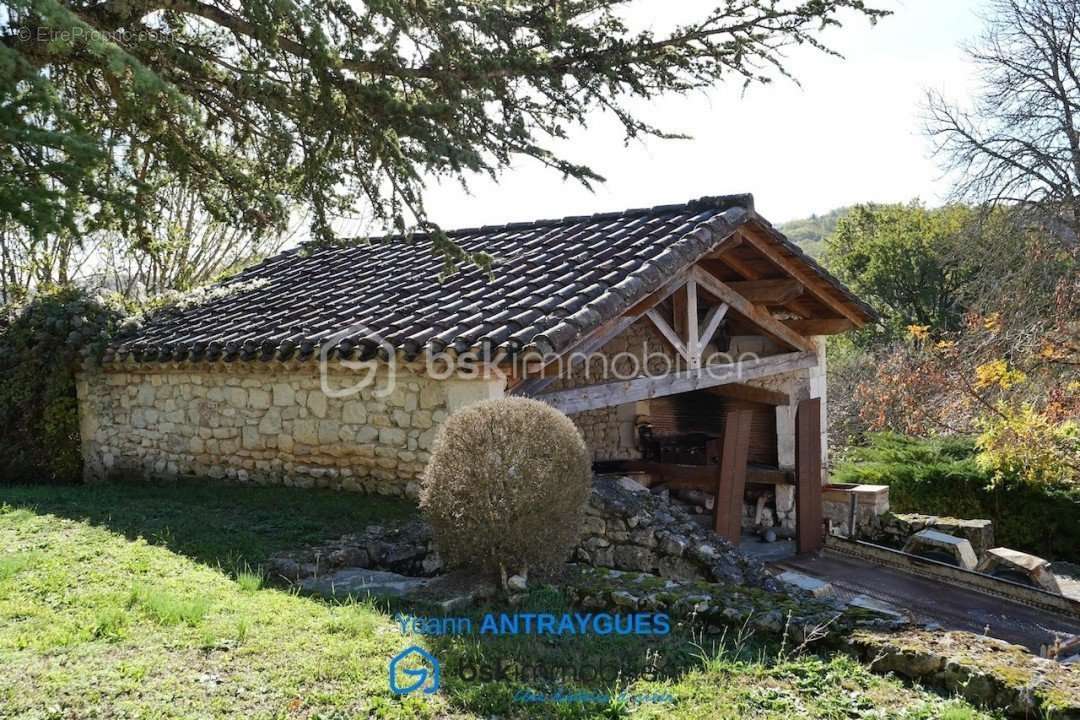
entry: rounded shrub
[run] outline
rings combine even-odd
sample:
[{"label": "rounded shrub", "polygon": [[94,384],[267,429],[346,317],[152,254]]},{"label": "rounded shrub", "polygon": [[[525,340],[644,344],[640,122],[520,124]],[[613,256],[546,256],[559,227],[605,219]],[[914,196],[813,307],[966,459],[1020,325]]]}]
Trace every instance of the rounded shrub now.
[{"label": "rounded shrub", "polygon": [[474,403],[451,415],[439,431],[423,481],[419,505],[432,525],[435,542],[448,566],[479,570],[505,580],[511,574],[550,575],[564,564],[579,537],[584,507],[591,488],[591,458],[579,431],[568,417],[542,402],[521,398],[507,398]]}]

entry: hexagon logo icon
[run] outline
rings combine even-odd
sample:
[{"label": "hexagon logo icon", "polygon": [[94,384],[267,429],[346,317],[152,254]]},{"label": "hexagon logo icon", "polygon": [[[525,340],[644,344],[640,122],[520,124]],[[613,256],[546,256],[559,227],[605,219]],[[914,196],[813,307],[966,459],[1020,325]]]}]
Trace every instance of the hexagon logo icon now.
[{"label": "hexagon logo icon", "polygon": [[395,695],[407,695],[421,690],[423,694],[430,695],[436,693],[440,687],[441,679],[439,662],[430,652],[418,646],[411,646],[393,657],[389,664],[389,688]]}]

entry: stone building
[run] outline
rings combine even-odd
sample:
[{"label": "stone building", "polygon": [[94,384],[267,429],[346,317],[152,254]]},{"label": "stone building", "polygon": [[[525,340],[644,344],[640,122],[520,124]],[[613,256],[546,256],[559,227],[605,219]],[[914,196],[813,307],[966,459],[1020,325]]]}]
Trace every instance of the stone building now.
[{"label": "stone building", "polygon": [[801,460],[820,488],[825,442],[825,336],[873,322],[875,313],[756,213],[751,195],[706,198],[680,205],[447,232],[463,251],[490,256],[490,272],[468,263],[447,276],[432,237],[370,239],[339,247],[305,247],[284,252],[238,274],[195,301],[158,313],[79,376],[78,386],[86,473],[90,479],[112,475],[189,476],[414,495],[439,425],[448,415],[469,402],[515,394],[543,399],[575,418],[598,462],[676,485],[701,486],[715,494],[719,530],[725,493],[772,487],[767,504],[778,522],[794,512],[797,407],[808,420]]}]

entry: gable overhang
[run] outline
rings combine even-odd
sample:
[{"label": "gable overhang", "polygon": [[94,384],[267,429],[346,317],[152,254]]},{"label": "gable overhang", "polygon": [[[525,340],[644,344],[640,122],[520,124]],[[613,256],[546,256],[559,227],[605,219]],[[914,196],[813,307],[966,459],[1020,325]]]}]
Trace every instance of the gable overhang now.
[{"label": "gable overhang", "polygon": [[[874,311],[751,209],[705,251],[617,317],[604,322],[558,353],[552,353],[528,367],[525,376],[512,379],[511,393],[541,398],[568,413],[679,393],[722,386],[812,367],[819,364],[817,336],[836,334],[862,327],[878,318]],[[638,378],[551,393],[544,390],[559,377],[547,369],[568,356],[591,354],[645,317],[686,363],[686,369],[663,378]],[[785,351],[774,356],[732,363],[729,368],[707,363],[702,353],[721,323],[735,322],[749,334],[765,335]],[[671,312],[661,312],[661,305]]]}]

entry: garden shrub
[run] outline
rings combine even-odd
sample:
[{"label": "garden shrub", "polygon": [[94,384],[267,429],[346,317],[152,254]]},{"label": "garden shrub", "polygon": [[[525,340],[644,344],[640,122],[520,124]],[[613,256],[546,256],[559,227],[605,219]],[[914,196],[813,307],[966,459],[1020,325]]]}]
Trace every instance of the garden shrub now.
[{"label": "garden shrub", "polygon": [[432,524],[435,543],[449,566],[475,569],[505,579],[507,575],[527,571],[532,577],[548,575],[562,566],[579,537],[583,511],[591,486],[591,458],[579,431],[569,418],[544,403],[523,398],[507,398],[474,403],[451,415],[438,433],[423,481],[419,506]]},{"label": "garden shrub", "polygon": [[98,356],[121,321],[120,309],[86,296],[80,290],[68,287],[43,291],[26,302],[6,308],[0,331],[0,425],[0,482],[73,482],[80,480],[82,467],[75,374],[83,362]]},{"label": "garden shrub", "polygon": [[1064,482],[1026,483],[1022,474],[1001,475],[1000,468],[990,468],[980,461],[975,440],[963,437],[920,439],[889,433],[876,433],[869,436],[867,445],[848,450],[830,475],[833,483],[889,484],[891,509],[895,512],[914,512],[963,518],[986,518],[994,521],[995,543],[1048,558],[1080,562],[1080,486]]}]

